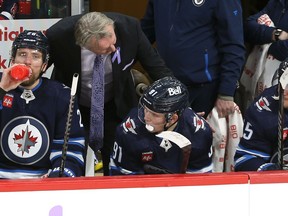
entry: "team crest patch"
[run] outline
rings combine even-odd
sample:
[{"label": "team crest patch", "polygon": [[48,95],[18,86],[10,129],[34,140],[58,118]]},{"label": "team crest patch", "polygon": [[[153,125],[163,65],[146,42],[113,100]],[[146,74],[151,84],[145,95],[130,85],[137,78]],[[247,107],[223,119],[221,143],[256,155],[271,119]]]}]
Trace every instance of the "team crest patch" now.
[{"label": "team crest patch", "polygon": [[1,148],[3,153],[7,159],[16,163],[26,165],[30,165],[36,163],[43,158],[46,154],[49,148],[50,141],[48,132],[45,126],[38,120],[30,116],[23,116],[12,119],[3,129],[1,136]]},{"label": "team crest patch", "polygon": [[122,125],[125,132],[129,132],[129,131],[134,134],[137,134],[135,130],[136,127],[135,124],[134,120],[129,117]]},{"label": "team crest patch", "polygon": [[205,0],[192,0],[192,3],[197,7],[198,7],[202,6],[205,2]]},{"label": "team crest patch", "polygon": [[200,129],[204,129],[205,124],[203,119],[199,118],[196,114],[193,119],[193,121],[195,128],[195,132],[199,131]]},{"label": "team crest patch", "polygon": [[271,111],[270,107],[269,109],[270,104],[268,100],[266,99],[268,98],[262,97],[256,102],[257,109],[260,111],[264,110],[269,111]]}]

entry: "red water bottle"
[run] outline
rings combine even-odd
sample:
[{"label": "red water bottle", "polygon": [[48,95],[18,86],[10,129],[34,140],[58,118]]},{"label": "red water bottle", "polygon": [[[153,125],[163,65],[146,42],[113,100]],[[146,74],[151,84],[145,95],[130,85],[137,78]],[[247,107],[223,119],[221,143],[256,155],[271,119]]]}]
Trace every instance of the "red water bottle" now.
[{"label": "red water bottle", "polygon": [[13,79],[18,80],[23,80],[27,77],[30,77],[32,73],[32,72],[31,68],[25,65],[17,65],[13,67],[12,66],[10,73],[10,75]]}]

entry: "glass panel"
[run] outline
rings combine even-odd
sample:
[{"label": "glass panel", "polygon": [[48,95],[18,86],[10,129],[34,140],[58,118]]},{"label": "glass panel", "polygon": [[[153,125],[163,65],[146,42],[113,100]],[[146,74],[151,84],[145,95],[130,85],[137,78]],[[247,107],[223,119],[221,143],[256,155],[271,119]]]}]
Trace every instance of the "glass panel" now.
[{"label": "glass panel", "polygon": [[71,0],[19,0],[19,9],[17,14],[16,15],[16,19],[33,19],[52,18],[59,18],[66,17],[71,15]]}]

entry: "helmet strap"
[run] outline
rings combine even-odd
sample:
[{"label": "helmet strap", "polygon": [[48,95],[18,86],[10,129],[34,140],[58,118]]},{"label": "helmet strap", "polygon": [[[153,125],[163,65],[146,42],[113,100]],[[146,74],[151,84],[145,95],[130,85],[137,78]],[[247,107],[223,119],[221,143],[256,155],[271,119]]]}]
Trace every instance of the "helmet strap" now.
[{"label": "helmet strap", "polygon": [[[179,115],[176,113],[169,113],[167,114],[166,115],[166,124],[164,125],[164,129],[162,130],[166,131],[170,129],[171,130],[173,130],[176,126],[178,122],[179,118]],[[172,118],[174,114],[177,114],[178,116],[177,120],[172,124],[168,127],[167,126],[168,123],[171,122]]]}]

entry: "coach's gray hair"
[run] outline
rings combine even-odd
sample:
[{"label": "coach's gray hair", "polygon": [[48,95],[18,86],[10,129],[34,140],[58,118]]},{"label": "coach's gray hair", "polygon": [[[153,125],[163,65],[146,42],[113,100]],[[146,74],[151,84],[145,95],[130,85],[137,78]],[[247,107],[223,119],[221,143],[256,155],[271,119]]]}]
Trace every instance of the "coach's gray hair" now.
[{"label": "coach's gray hair", "polygon": [[76,42],[76,44],[80,46],[80,47],[84,47],[89,39],[93,36],[98,40],[105,37],[111,36],[111,34],[110,33],[106,31],[106,26],[113,25],[114,27],[114,21],[102,13],[98,12],[91,12],[82,16],[77,22],[75,26],[75,31],[74,31]]}]

